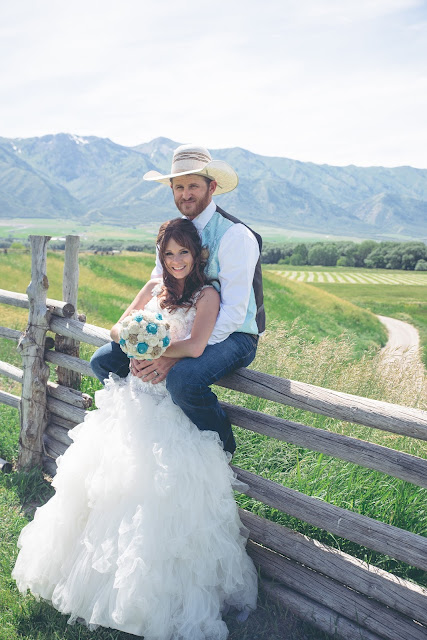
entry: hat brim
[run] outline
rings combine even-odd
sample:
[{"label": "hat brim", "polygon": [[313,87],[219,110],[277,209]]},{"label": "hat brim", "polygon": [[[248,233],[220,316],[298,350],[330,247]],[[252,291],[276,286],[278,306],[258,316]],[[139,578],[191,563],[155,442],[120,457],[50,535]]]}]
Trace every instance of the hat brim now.
[{"label": "hat brim", "polygon": [[170,184],[170,179],[186,175],[199,175],[207,177],[217,182],[217,186],[213,195],[217,195],[229,192],[235,189],[238,184],[238,177],[235,171],[228,163],[217,160],[213,160],[207,164],[200,170],[193,170],[165,175],[153,170],[146,173],[143,177],[143,180],[159,182],[163,184]]}]

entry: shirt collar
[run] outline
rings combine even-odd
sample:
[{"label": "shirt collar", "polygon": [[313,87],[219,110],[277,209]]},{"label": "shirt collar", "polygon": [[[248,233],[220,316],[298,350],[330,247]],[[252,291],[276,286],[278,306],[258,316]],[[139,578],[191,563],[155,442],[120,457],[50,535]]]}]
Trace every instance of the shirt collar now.
[{"label": "shirt collar", "polygon": [[192,221],[197,230],[201,233],[204,228],[208,223],[216,210],[216,205],[212,199],[207,207],[195,218]]}]

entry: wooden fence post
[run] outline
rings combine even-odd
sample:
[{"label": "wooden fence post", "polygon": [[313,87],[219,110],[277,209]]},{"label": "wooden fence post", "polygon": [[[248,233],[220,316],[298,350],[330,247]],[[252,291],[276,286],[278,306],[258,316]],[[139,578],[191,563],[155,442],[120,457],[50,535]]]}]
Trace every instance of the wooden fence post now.
[{"label": "wooden fence post", "polygon": [[[63,278],[63,300],[74,305],[75,312],[72,318],[77,320],[77,305],[78,291],[79,269],[78,255],[80,240],[79,236],[68,235],[66,237]],[[81,374],[59,366],[57,370],[58,384],[75,389],[80,389],[81,379]],[[56,334],[55,339],[55,350],[75,357],[79,357],[79,341]]]},{"label": "wooden fence post", "polygon": [[19,340],[18,348],[21,352],[23,365],[21,415],[20,448],[18,462],[18,469],[27,469],[41,465],[43,451],[42,438],[47,422],[46,393],[46,387],[49,376],[49,368],[44,359],[44,353],[46,332],[49,328],[50,313],[46,306],[47,290],[49,285],[46,273],[46,265],[47,245],[50,236],[30,236],[32,259],[32,272],[31,281],[27,289],[29,304],[29,318],[27,328]]}]

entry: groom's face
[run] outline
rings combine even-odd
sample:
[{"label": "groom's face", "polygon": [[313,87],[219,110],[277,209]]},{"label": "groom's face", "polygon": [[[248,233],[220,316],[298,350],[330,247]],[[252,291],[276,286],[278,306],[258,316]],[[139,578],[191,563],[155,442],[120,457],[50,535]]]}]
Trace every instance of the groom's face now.
[{"label": "groom's face", "polygon": [[196,217],[207,207],[211,200],[217,185],[216,181],[207,182],[202,176],[192,174],[173,178],[171,185],[175,203],[180,212],[190,220],[192,220]]}]

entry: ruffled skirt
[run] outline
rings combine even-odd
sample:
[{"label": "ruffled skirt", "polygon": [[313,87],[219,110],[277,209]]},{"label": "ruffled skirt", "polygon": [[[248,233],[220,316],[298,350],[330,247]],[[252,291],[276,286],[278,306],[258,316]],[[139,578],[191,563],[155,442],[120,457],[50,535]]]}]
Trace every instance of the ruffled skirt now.
[{"label": "ruffled skirt", "polygon": [[70,616],[70,623],[80,618],[91,628],[101,625],[141,636],[148,640],[224,640],[229,634],[220,614],[228,604],[240,609],[255,609],[257,593],[257,573],[245,550],[246,533],[240,521],[233,493],[234,476],[216,432],[200,432],[174,403],[164,388],[129,377],[126,381],[110,382],[96,396],[98,410],[90,413],[84,422],[69,432],[74,442],[58,462],[58,472],[54,479],[55,495],[35,513],[34,520],[22,530],[18,544],[20,551],[13,573],[19,589],[50,601],[56,609]]}]

